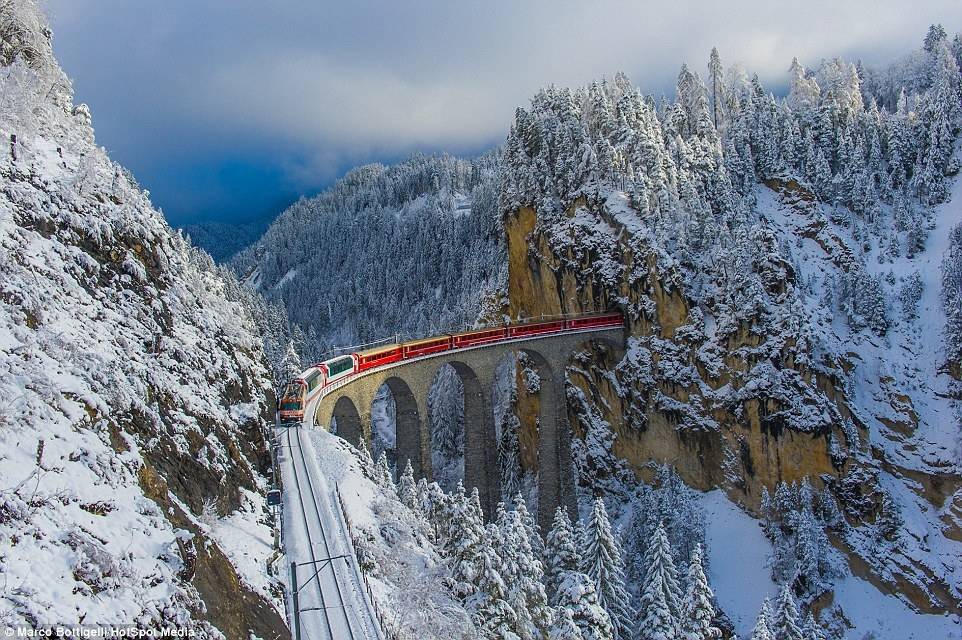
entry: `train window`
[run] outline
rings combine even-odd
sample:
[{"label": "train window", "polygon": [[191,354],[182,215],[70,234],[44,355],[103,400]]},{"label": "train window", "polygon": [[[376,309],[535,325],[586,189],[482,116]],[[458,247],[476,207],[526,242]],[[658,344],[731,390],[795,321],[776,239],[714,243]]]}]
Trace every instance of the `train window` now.
[{"label": "train window", "polygon": [[328,363],[329,376],[333,376],[352,368],[353,364],[351,358],[347,357],[336,361],[332,361]]},{"label": "train window", "polygon": [[300,400],[292,400],[286,399],[281,402],[280,409],[288,411],[301,409],[301,404]]}]

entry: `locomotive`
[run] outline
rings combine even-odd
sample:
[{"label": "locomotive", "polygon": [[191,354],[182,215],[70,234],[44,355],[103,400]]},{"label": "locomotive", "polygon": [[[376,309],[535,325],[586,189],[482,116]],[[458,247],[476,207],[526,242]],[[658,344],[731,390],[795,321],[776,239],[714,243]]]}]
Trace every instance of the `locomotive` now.
[{"label": "locomotive", "polygon": [[554,320],[531,321],[477,329],[460,333],[449,334],[401,343],[394,343],[367,350],[336,357],[314,365],[287,384],[278,403],[279,416],[281,423],[302,422],[305,409],[327,388],[338,381],[369,370],[406,360],[429,356],[445,351],[469,348],[499,342],[526,338],[538,335],[599,328],[624,326],[621,313],[604,313]]}]

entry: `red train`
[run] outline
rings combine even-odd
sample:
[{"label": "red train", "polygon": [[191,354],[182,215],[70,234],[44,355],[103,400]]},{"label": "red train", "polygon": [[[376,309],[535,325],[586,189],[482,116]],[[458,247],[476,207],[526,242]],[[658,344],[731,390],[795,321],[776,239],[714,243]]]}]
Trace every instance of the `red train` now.
[{"label": "red train", "polygon": [[612,327],[622,327],[624,323],[621,313],[604,313],[557,320],[533,320],[453,334],[449,334],[397,344],[390,344],[352,354],[340,356],[312,366],[287,385],[278,404],[281,422],[295,422],[303,419],[304,407],[329,385],[343,378],[372,369],[405,360],[423,357],[450,350],[468,348],[492,343],[522,339],[539,335]]}]

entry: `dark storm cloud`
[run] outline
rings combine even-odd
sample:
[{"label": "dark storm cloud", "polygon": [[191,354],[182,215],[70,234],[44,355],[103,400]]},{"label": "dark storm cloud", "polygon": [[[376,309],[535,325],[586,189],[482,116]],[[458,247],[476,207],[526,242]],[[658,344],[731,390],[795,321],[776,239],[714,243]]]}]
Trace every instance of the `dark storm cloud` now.
[{"label": "dark storm cloud", "polygon": [[[56,51],[76,86],[78,99],[92,104],[99,141],[135,170],[177,216],[192,212],[229,214],[234,191],[239,209],[252,207],[260,180],[265,190],[262,207],[275,206],[277,198],[318,187],[351,164],[372,159],[394,159],[414,149],[472,152],[498,143],[504,136],[514,109],[545,83],[575,85],[623,70],[648,93],[670,93],[682,61],[703,73],[710,46],[717,45],[726,63],[738,62],[774,86],[783,82],[792,55],[809,65],[836,54],[882,63],[917,46],[930,22],[943,22],[951,33],[962,25],[962,4],[955,0],[922,2],[703,2],[355,2],[332,4],[302,1],[147,2],[136,0],[49,0]],[[180,187],[183,194],[163,194]]]}]

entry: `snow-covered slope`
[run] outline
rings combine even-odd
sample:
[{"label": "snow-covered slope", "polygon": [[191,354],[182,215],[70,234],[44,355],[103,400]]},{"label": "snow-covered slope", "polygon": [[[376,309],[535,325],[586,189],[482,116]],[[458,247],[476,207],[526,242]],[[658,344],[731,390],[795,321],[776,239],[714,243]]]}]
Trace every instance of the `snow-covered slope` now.
[{"label": "snow-covered slope", "polygon": [[286,636],[277,586],[263,574],[271,548],[262,494],[265,451],[262,427],[269,410],[271,384],[256,329],[246,308],[225,296],[225,284],[208,258],[171,230],[130,175],[95,144],[87,107],[73,104],[70,85],[51,55],[48,30],[32,1],[0,4],[5,31],[21,34],[0,64],[0,396],[0,625],[74,623],[192,626],[201,637]]},{"label": "snow-covered slope", "polygon": [[330,346],[347,346],[400,334],[404,336],[432,335],[457,326],[473,324],[484,308],[484,297],[503,282],[503,246],[498,224],[497,198],[499,157],[493,152],[472,160],[418,154],[394,166],[370,165],[356,168],[319,196],[299,201],[280,214],[258,242],[230,261],[236,272],[269,300],[284,302],[292,319],[306,335],[303,354],[308,360],[322,358]]},{"label": "snow-covered slope", "polygon": [[[309,471],[323,481],[323,502],[328,505],[322,510],[330,527],[336,530],[343,522],[328,501],[340,494],[351,540],[348,550],[358,558],[351,567],[337,573],[354,612],[363,615],[366,607],[364,594],[346,591],[356,589],[352,570],[360,570],[367,578],[374,604],[379,609],[383,628],[389,637],[434,639],[477,638],[474,625],[462,605],[449,591],[450,571],[429,538],[430,528],[422,514],[400,502],[393,482],[388,485],[383,477],[377,480],[371,459],[363,460],[358,451],[342,440],[324,431],[312,430],[302,432],[299,446],[310,456]],[[288,555],[293,560],[309,556],[302,527],[296,523],[285,532]],[[344,548],[345,541],[343,536],[332,542],[340,553]],[[287,513],[289,518],[296,519],[299,515]],[[330,580],[331,574],[325,573],[324,580]],[[299,505],[293,504],[288,506],[299,510]]]},{"label": "snow-covered slope", "polygon": [[[961,217],[957,136],[962,132],[962,41],[933,26],[917,56],[925,69],[900,92],[898,68],[867,71],[841,60],[825,60],[815,72],[792,63],[789,96],[778,98],[736,71],[726,78],[716,51],[712,53],[710,87],[686,65],[680,70],[675,103],[644,96],[622,75],[578,89],[545,88],[517,115],[505,148],[502,200],[507,235],[509,314],[520,317],[621,308],[631,333],[625,358],[615,363],[597,346],[569,362],[569,416],[575,431],[574,454],[583,496],[603,490],[615,501],[634,498],[629,486],[652,476],[652,462],[670,462],[690,485],[708,491],[717,487],[764,522],[768,567],[746,566],[744,575],[719,575],[718,570],[740,568],[711,550],[720,602],[727,602],[736,628],[747,632],[758,606],[727,592],[740,578],[760,587],[759,572],[792,589],[833,633],[861,637],[885,626],[866,614],[863,598],[891,594],[904,605],[889,621],[915,619],[914,632],[957,633],[962,604],[958,374],[958,297],[947,299],[940,267],[954,245],[949,236]],[[737,535],[746,528],[712,502],[713,510]],[[710,523],[709,543],[727,536]]]}]

